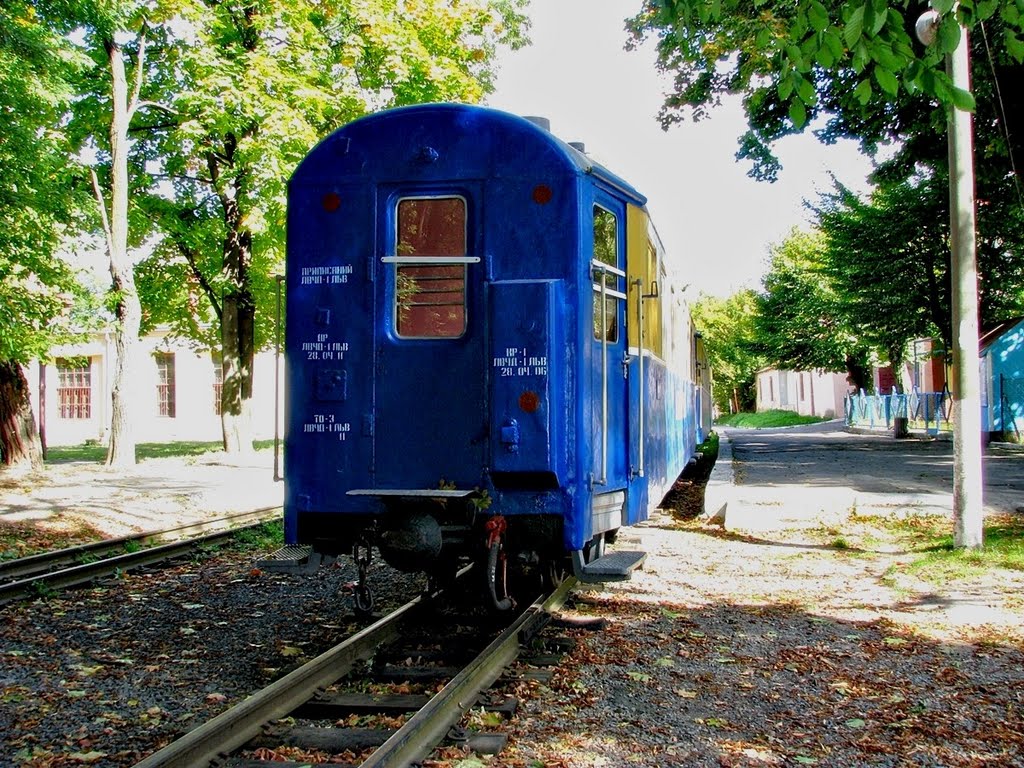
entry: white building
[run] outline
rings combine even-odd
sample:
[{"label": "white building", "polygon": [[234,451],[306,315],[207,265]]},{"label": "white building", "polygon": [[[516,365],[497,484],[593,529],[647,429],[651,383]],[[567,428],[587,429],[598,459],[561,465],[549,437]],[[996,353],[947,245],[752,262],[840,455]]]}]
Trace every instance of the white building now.
[{"label": "white building", "polygon": [[[136,439],[140,442],[221,441],[220,395],[222,376],[219,354],[197,350],[184,340],[170,338],[166,331],[157,331],[140,340],[139,370],[132,372],[134,391],[139,402],[139,420],[136,426]],[[112,388],[116,353],[113,332],[104,332],[87,342],[57,347],[52,351],[56,361],[48,365],[32,364],[26,371],[32,395],[33,412],[49,446],[77,445],[91,441],[106,444],[110,429]],[[275,393],[275,358],[273,352],[258,353],[254,362],[253,401],[253,426],[255,439],[271,439],[274,435]]]},{"label": "white building", "polygon": [[756,375],[756,408],[758,412],[773,410],[790,410],[802,415],[811,415],[831,419],[844,414],[844,397],[851,390],[846,374],[820,371],[790,371],[771,368],[759,371]]}]

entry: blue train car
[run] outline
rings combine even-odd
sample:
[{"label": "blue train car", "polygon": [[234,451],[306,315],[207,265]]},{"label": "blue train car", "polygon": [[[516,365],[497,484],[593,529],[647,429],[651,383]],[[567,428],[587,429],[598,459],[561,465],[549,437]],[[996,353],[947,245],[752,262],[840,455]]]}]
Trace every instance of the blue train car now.
[{"label": "blue train car", "polygon": [[[435,104],[394,109],[366,117],[335,131],[308,154],[290,179],[287,253],[285,497],[286,541],[305,563],[349,553],[364,567],[374,549],[395,567],[446,578],[458,565],[478,560],[485,568],[495,605],[507,608],[510,566],[532,565],[548,577],[570,568],[583,580],[626,578],[643,553],[603,552],[618,528],[644,521],[691,459],[709,426],[709,374],[676,277],[648,217],[642,193],[534,121],[479,106]],[[356,602],[365,609],[370,598],[363,568]]]}]

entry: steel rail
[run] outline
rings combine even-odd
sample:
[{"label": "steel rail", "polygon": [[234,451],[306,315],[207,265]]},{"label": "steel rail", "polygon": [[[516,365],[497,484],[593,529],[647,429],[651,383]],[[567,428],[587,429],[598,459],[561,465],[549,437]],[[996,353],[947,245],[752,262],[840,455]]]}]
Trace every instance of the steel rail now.
[{"label": "steel rail", "polygon": [[209,764],[220,755],[240,748],[259,733],[267,722],[286,716],[297,707],[311,698],[317,690],[327,686],[346,674],[359,662],[371,658],[380,647],[392,644],[400,639],[402,626],[412,613],[436,597],[438,593],[417,597],[393,612],[231,708],[136,764],[133,768],[192,768]]},{"label": "steel rail", "polygon": [[88,583],[100,577],[172,559],[188,552],[199,544],[214,543],[231,538],[238,532],[259,523],[240,526],[147,548],[62,569],[38,574],[0,585],[0,606],[34,594],[36,590],[47,588],[59,589]]},{"label": "steel rail", "polygon": [[274,519],[267,514],[281,511],[280,505],[192,523],[168,529],[135,534],[92,542],[51,551],[0,561],[0,580],[12,580],[24,578],[58,567],[81,564],[86,558],[99,557],[111,552],[123,551],[126,546],[133,544],[147,545],[169,539],[189,537],[230,526],[242,527]]},{"label": "steel rail", "polygon": [[361,764],[361,768],[402,768],[427,758],[448,732],[473,706],[481,694],[489,688],[509,664],[517,658],[523,645],[548,621],[551,612],[558,609],[564,603],[577,581],[570,576],[553,593],[539,598],[437,694]]},{"label": "steel rail", "polygon": [[[287,716],[322,690],[350,672],[359,663],[370,659],[382,648],[402,640],[404,626],[414,613],[443,594],[438,591],[418,597],[297,669],[139,762],[132,768],[197,768],[210,765],[246,745],[273,721]],[[554,592],[537,600],[420,710],[362,763],[362,767],[408,766],[426,757],[517,656],[522,648],[546,623],[551,613],[563,604],[576,582],[571,576]],[[457,576],[462,578],[472,568],[466,567]]]}]

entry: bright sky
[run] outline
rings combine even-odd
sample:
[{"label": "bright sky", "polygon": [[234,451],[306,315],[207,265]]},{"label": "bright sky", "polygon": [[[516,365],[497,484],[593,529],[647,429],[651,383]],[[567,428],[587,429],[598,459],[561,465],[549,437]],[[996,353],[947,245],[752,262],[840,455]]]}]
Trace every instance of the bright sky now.
[{"label": "bright sky", "polygon": [[565,141],[583,141],[590,155],[649,197],[648,208],[669,255],[692,267],[691,298],[702,292],[726,297],[741,287],[757,287],[766,268],[769,247],[782,241],[794,226],[806,227],[809,218],[802,202],[832,188],[829,172],[854,189],[865,190],[870,164],[851,142],[827,148],[810,135],[785,139],[776,149],[783,166],[777,183],[758,182],[746,176],[750,164],[735,161],[738,140],[746,125],[738,99],[724,104],[699,123],[685,122],[663,131],[656,119],[666,87],[656,70],[653,46],[626,53],[624,20],[638,10],[641,0],[532,0],[531,46],[501,57],[496,91],[487,101],[488,105],[517,114],[548,117],[552,132]]}]

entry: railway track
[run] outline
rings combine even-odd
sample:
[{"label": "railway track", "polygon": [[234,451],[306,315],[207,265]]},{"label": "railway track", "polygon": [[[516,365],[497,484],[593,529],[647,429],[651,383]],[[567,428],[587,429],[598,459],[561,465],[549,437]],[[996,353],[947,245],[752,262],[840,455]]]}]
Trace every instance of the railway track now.
[{"label": "railway track", "polygon": [[[495,629],[492,620],[447,614],[438,608],[442,593],[420,596],[137,764],[135,768],[197,768],[214,764],[228,768],[297,768],[331,756],[351,761],[342,765],[378,768],[415,765],[447,739],[467,745],[479,752],[497,752],[505,737],[468,732],[458,726],[470,710],[483,705],[511,716],[515,701],[485,702],[486,693],[535,638],[566,599],[576,582],[571,577]],[[369,727],[376,719],[380,727]]]},{"label": "railway track", "polygon": [[280,517],[280,506],[264,508],[177,528],[101,541],[6,561],[0,561],[0,605],[49,591],[88,583],[102,577],[179,557],[201,544],[215,544],[228,539],[240,531]]}]

